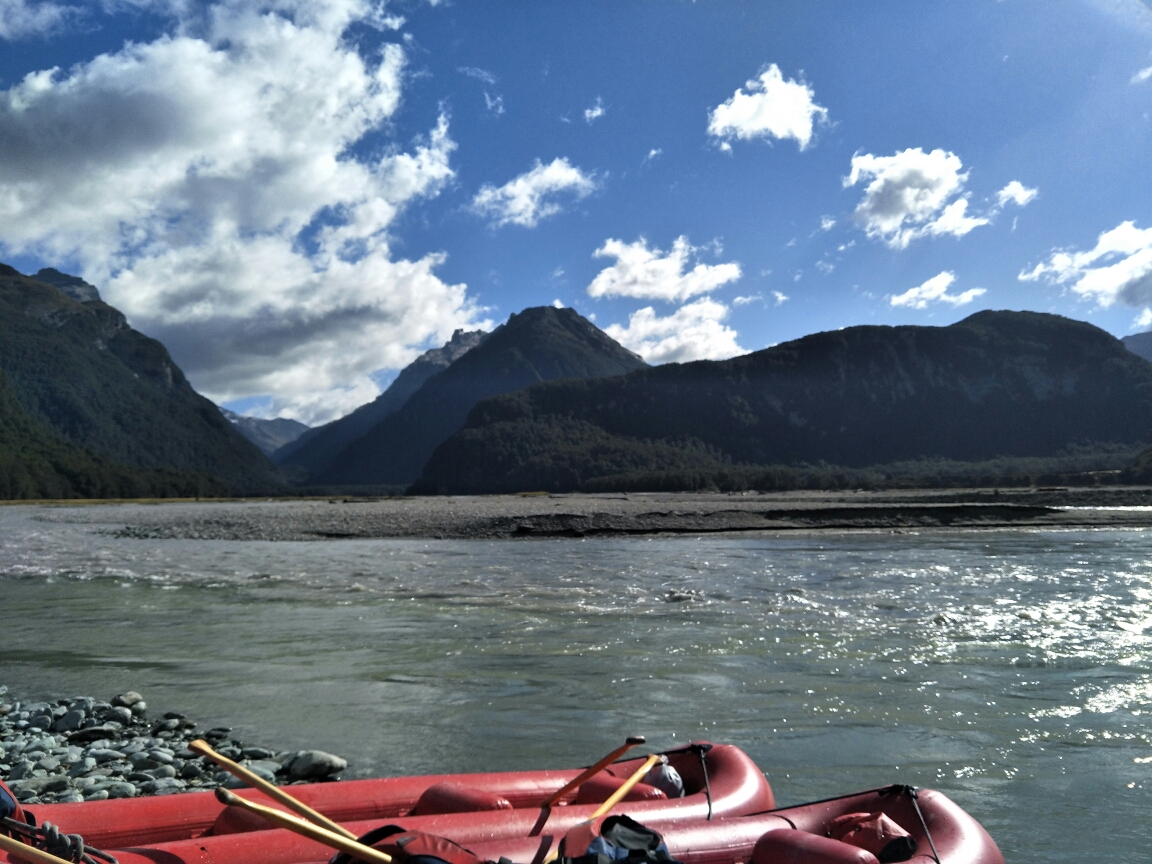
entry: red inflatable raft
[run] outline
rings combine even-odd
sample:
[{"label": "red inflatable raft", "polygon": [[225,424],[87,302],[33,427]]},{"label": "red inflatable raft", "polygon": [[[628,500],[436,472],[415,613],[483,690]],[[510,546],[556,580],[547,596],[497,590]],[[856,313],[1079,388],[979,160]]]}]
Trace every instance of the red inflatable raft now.
[{"label": "red inflatable raft", "polygon": [[[645,761],[639,758],[614,763],[565,796],[552,808],[542,809],[539,804],[579,774],[580,769],[459,775],[431,775],[291,786],[291,795],[359,836],[386,821],[449,838],[464,845],[530,836],[558,838],[585,819]],[[238,808],[222,806],[210,791],[156,797],[31,806],[27,808],[39,822],[50,821],[66,834],[81,834],[88,845],[111,851],[122,864],[290,864],[324,858],[325,847],[283,829],[274,829],[262,819]],[[759,768],[738,747],[699,742],[664,754],[683,779],[685,796],[671,799],[654,787],[640,782],[625,799],[629,813],[642,822],[734,817],[775,807],[771,789]],[[237,793],[255,801],[267,801],[261,793],[248,789]]]}]

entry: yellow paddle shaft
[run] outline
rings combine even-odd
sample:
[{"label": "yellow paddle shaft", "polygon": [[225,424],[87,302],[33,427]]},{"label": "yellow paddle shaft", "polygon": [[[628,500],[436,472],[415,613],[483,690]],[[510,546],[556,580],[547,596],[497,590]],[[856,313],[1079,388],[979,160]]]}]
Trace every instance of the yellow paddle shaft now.
[{"label": "yellow paddle shaft", "polygon": [[585,770],[547,798],[539,805],[542,807],[550,807],[566,794],[618,759],[634,746],[644,744],[646,740],[644,736],[631,736],[626,740],[625,744],[619,747]]},{"label": "yellow paddle shaft", "polygon": [[[660,762],[663,758],[661,754],[652,754],[609,798],[605,800],[589,819],[582,824],[589,824],[607,813],[629,793],[656,764]],[[558,858],[559,852],[559,844],[544,860],[543,864],[550,864]]]},{"label": "yellow paddle shaft", "polygon": [[189,749],[204,756],[217,764],[222,768],[313,823],[348,839],[356,839],[354,834],[301,802],[278,787],[217,752],[205,740],[199,739],[188,744]]},{"label": "yellow paddle shaft", "polygon": [[70,864],[67,861],[49,853],[37,849],[7,836],[0,835],[0,849],[34,864]]},{"label": "yellow paddle shaft", "polygon": [[276,825],[348,854],[357,859],[370,864],[392,864],[392,857],[371,847],[288,814],[244,799],[223,788],[217,788],[215,792],[217,799],[226,804],[241,807],[257,814]]},{"label": "yellow paddle shaft", "polygon": [[592,821],[606,814],[630,792],[656,764],[660,762],[663,758],[661,754],[653,754],[595,811],[588,821]]}]

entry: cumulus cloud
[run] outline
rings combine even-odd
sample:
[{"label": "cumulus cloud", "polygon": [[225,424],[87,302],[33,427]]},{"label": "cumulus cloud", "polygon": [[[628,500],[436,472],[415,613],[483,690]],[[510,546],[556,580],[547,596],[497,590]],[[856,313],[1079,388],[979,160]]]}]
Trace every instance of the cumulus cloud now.
[{"label": "cumulus cloud", "polygon": [[715,108],[709,115],[708,133],[726,143],[732,139],[750,140],[758,138],[795,139],[801,150],[807,149],[813,135],[814,123],[827,119],[827,109],[815,103],[813,90],[802,81],[786,80],[776,64],[769,64],[756,79],[749,80],[727,100]]},{"label": "cumulus cloud", "polygon": [[894,248],[905,248],[914,238],[949,234],[959,237],[988,222],[988,218],[972,217],[967,214],[968,199],[960,196],[968,175],[961,172],[962,162],[955,154],[939,149],[926,153],[920,148],[911,148],[887,157],[859,153],[852,157],[850,174],[843,182],[846,188],[866,181],[865,195],[853,214],[869,237],[881,239]]},{"label": "cumulus cloud", "polygon": [[0,39],[11,41],[32,36],[42,35],[57,29],[69,19],[75,17],[79,12],[78,8],[61,5],[53,2],[29,2],[29,0],[0,0]]},{"label": "cumulus cloud", "polygon": [[772,293],[775,300],[777,306],[780,305],[790,299],[788,296],[779,291],[773,291]]},{"label": "cumulus cloud", "polygon": [[631,314],[627,328],[617,324],[610,325],[605,331],[608,335],[652,364],[709,359],[725,359],[748,352],[737,344],[738,333],[722,323],[729,313],[728,306],[710,298],[704,298],[685,305],[666,317],[659,317],[651,306],[643,308]]},{"label": "cumulus cloud", "polygon": [[929,279],[919,286],[910,289],[902,294],[890,297],[890,305],[895,306],[902,306],[917,309],[924,309],[932,302],[945,302],[957,308],[986,293],[986,288],[973,288],[956,295],[947,294],[947,290],[955,281],[955,274],[947,270]]},{"label": "cumulus cloud", "polygon": [[1134,74],[1130,82],[1133,85],[1142,83],[1152,78],[1152,66],[1149,66],[1140,70]]},{"label": "cumulus cloud", "polygon": [[399,211],[414,200],[435,194],[454,175],[448,159],[454,148],[445,118],[408,152],[376,145],[373,157],[353,155],[352,147],[380,134],[399,103],[405,56],[396,44],[367,59],[343,35],[350,25],[392,26],[369,0],[240,0],[210,7],[194,26],[181,25],[150,43],[134,43],[68,69],[35,72],[0,94],[0,249],[60,263],[79,262],[82,273],[140,329],[165,341],[196,387],[217,401],[269,395],[269,414],[323,422],[378,393],[369,373],[403,365],[430,343],[447,338],[456,327],[475,325],[478,314],[462,285],[445,284],[434,272],[443,255],[394,261],[386,231]]},{"label": "cumulus cloud", "polygon": [[584,116],[585,120],[589,125],[597,119],[605,114],[605,109],[601,97],[597,97],[596,102],[593,106],[584,111]]},{"label": "cumulus cloud", "polygon": [[1118,302],[1126,306],[1139,307],[1152,302],[1152,228],[1138,229],[1132,221],[1125,221],[1115,228],[1100,234],[1095,247],[1085,253],[1059,249],[1051,255],[1048,261],[1018,275],[1022,281],[1045,280],[1053,284],[1069,285],[1074,292],[1087,299],[1094,300],[1100,307],[1108,307]]},{"label": "cumulus cloud", "polygon": [[711,265],[698,263],[690,270],[686,269],[701,250],[691,245],[684,235],[676,239],[667,253],[657,248],[649,248],[646,239],[642,237],[631,244],[611,238],[593,254],[599,258],[616,258],[616,263],[602,270],[588,286],[588,294],[594,297],[619,296],[681,302],[699,294],[704,294],[741,277],[741,267],[734,262]]},{"label": "cumulus cloud", "polygon": [[570,163],[567,158],[557,158],[545,166],[538,159],[530,170],[499,187],[485,184],[473,199],[472,207],[475,212],[489,218],[495,226],[514,224],[533,228],[543,219],[558,213],[563,209],[555,200],[555,196],[566,193],[582,199],[595,190],[598,185],[593,175],[585,173]]},{"label": "cumulus cloud", "polygon": [[926,153],[920,148],[910,148],[887,157],[859,153],[852,157],[850,174],[842,181],[845,188],[866,182],[864,197],[854,212],[854,217],[869,237],[882,240],[893,248],[904,249],[914,240],[928,236],[964,236],[975,228],[989,223],[1009,203],[1024,207],[1037,196],[1038,191],[1013,180],[997,193],[995,202],[984,214],[970,215],[968,196],[964,189],[968,176],[958,155],[939,149]]},{"label": "cumulus cloud", "polygon": [[1025,206],[1037,197],[1038,190],[1034,188],[1028,188],[1018,181],[1013,180],[997,193],[997,208],[1003,208],[1006,204],[1011,203],[1021,207]]}]

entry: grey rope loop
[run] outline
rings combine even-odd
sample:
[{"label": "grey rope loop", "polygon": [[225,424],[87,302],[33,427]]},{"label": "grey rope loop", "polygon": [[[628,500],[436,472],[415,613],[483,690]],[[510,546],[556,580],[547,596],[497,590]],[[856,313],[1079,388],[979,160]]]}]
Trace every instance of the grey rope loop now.
[{"label": "grey rope loop", "polygon": [[711,749],[712,745],[705,745],[691,744],[691,749],[695,750],[698,754],[704,779],[706,796],[708,808],[707,820],[712,820],[713,812],[713,803],[708,770],[705,758],[705,754]]},{"label": "grey rope loop", "polygon": [[30,840],[33,846],[74,864],[97,864],[93,856],[108,864],[118,864],[117,859],[108,853],[85,844],[82,836],[78,834],[65,834],[55,825],[45,820],[39,828],[8,817],[3,817],[0,821],[12,834]]}]

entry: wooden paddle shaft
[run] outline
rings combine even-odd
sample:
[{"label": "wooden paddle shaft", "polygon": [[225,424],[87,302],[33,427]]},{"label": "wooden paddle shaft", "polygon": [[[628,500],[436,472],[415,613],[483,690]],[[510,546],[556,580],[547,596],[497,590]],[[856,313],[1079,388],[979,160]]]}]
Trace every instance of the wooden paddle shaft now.
[{"label": "wooden paddle shaft", "polygon": [[288,814],[241,798],[227,789],[217,788],[215,792],[217,799],[226,804],[241,807],[250,811],[281,827],[348,854],[354,858],[372,864],[392,864],[392,857],[371,847]]},{"label": "wooden paddle shaft", "polygon": [[7,836],[0,834],[0,848],[9,853],[34,864],[70,864],[67,861],[49,853],[35,848]]},{"label": "wooden paddle shaft", "polygon": [[349,839],[356,839],[356,835],[301,802],[278,787],[217,752],[205,740],[199,739],[188,744],[188,749],[200,754],[211,760],[230,773],[317,825]]},{"label": "wooden paddle shaft", "polygon": [[647,739],[643,736],[632,736],[627,739],[625,744],[616,749],[588,768],[541,803],[540,807],[548,807],[560,800],[563,796],[618,759],[634,746],[644,744]]},{"label": "wooden paddle shaft", "polygon": [[[588,825],[607,813],[629,793],[655,765],[665,758],[660,754],[652,754],[609,798],[605,800],[589,819],[585,820],[581,825]],[[544,860],[543,864],[550,864],[559,857],[559,844]]]},{"label": "wooden paddle shaft", "polygon": [[593,821],[607,813],[629,793],[643,778],[652,768],[664,758],[661,754],[653,754],[595,811],[588,821]]}]

